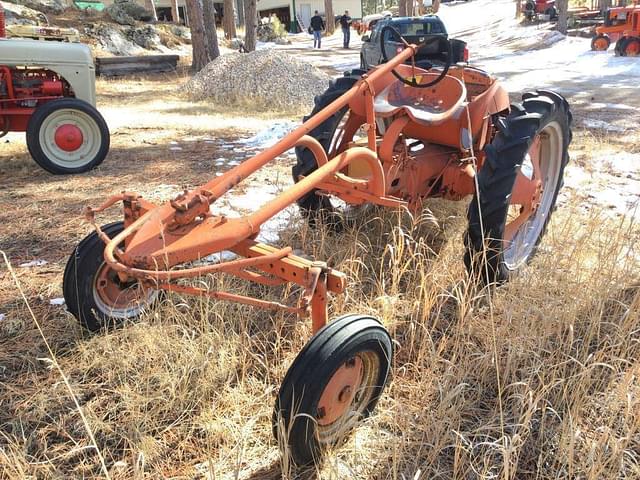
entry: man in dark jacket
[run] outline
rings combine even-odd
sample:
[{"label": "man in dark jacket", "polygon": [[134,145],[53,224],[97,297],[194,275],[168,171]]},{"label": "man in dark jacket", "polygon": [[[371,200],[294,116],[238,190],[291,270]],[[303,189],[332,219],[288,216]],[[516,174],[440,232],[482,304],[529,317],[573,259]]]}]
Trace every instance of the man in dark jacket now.
[{"label": "man in dark jacket", "polygon": [[321,16],[319,15],[317,9],[314,15],[310,21],[310,26],[313,33],[314,41],[314,48],[320,49],[321,45],[322,32],[324,29],[324,23]]},{"label": "man in dark jacket", "polygon": [[346,9],[344,15],[340,17],[339,21],[342,29],[343,35],[343,48],[349,48],[350,36],[350,32],[351,16],[350,18],[349,13]]}]

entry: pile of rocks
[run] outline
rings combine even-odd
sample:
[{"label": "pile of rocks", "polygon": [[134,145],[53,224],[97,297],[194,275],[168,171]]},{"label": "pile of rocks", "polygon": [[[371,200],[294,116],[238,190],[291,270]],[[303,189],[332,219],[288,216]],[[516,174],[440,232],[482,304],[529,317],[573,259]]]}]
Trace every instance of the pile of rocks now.
[{"label": "pile of rocks", "polygon": [[283,52],[270,48],[245,54],[235,52],[218,57],[199,72],[185,85],[185,92],[193,100],[210,99],[215,102],[226,105],[230,104],[259,109],[282,110],[295,110],[308,109],[313,106],[314,97],[327,89],[330,77],[310,64],[297,59]]},{"label": "pile of rocks", "polygon": [[136,20],[141,21],[148,21],[152,19],[152,14],[142,6],[138,4],[133,0],[116,0],[113,4],[106,8],[105,11],[110,18],[115,22],[121,25],[127,25],[134,26]]}]

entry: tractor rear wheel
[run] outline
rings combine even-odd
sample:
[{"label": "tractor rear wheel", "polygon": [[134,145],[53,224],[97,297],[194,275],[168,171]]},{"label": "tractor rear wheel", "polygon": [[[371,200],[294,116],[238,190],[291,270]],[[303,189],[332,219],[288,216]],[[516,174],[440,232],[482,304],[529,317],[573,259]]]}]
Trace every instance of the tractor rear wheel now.
[{"label": "tractor rear wheel", "polygon": [[623,56],[636,57],[640,55],[640,38],[628,38],[625,42],[622,48]]},{"label": "tractor rear wheel", "polygon": [[600,34],[593,38],[591,44],[591,49],[594,51],[607,51],[610,46],[611,41],[609,37],[605,35]]},{"label": "tractor rear wheel", "polygon": [[554,209],[558,193],[563,183],[564,169],[569,159],[568,148],[572,134],[570,129],[572,118],[568,104],[561,95],[548,91],[539,91],[523,95],[523,103],[513,105],[508,116],[494,120],[497,132],[492,142],[485,150],[485,161],[477,176],[478,189],[468,209],[468,228],[465,238],[466,251],[464,259],[468,272],[486,284],[502,283],[519,272],[534,255]]},{"label": "tractor rear wheel", "polygon": [[[136,281],[122,282],[114,271],[107,266],[103,256],[105,245],[95,231],[82,240],[74,250],[66,265],[63,278],[63,294],[68,309],[88,331],[95,332],[139,317],[145,308],[153,304],[158,295],[157,291],[142,288]],[[101,227],[104,232],[112,239],[124,229],[123,222],[116,222]]]},{"label": "tractor rear wheel", "polygon": [[53,174],[73,174],[85,172],[92,169],[102,163],[108,152],[110,140],[109,130],[102,116],[91,104],[76,98],[64,98],[45,103],[36,108],[27,125],[26,140],[29,151],[34,160],[44,169]]},{"label": "tractor rear wheel", "polygon": [[283,381],[276,400],[273,418],[273,432],[280,446],[298,467],[319,462],[326,448],[340,444],[362,418],[369,416],[374,409],[385,387],[392,361],[393,352],[391,339],[387,331],[375,318],[365,315],[346,315],[329,323],[315,334],[294,360]]},{"label": "tractor rear wheel", "polygon": [[[338,147],[344,133],[343,127],[348,119],[348,106],[338,111],[310,132],[309,135],[317,140],[330,158]],[[302,213],[313,224],[319,221],[323,223],[336,224],[339,220],[336,214],[336,209],[328,197],[318,195],[315,189],[296,201]],[[344,76],[331,82],[329,87],[325,92],[314,99],[315,105],[310,115],[304,117],[302,121],[307,121],[353,87],[365,71],[361,70],[354,70],[349,72],[345,72]],[[292,170],[293,178],[296,183],[302,177],[308,175],[317,169],[317,164],[313,153],[305,147],[296,147],[296,163]]]},{"label": "tractor rear wheel", "polygon": [[617,40],[617,41],[614,48],[614,52],[616,56],[623,56],[624,54],[624,49],[627,39],[626,37],[622,37]]}]

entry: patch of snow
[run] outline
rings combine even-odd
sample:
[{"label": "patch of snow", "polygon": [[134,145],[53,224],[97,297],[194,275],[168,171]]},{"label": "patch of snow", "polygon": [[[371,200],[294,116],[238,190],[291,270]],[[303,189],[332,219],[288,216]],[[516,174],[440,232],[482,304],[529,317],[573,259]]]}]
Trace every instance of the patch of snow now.
[{"label": "patch of snow", "polygon": [[595,103],[588,104],[587,107],[590,110],[594,109],[595,110],[607,109],[635,111],[637,109],[629,105],[621,104],[617,104],[603,103],[593,102]]},{"label": "patch of snow", "polygon": [[251,146],[252,147],[263,149],[273,146],[278,141],[299,125],[299,123],[291,121],[279,121],[273,123],[271,126],[258,132],[254,136],[247,139],[240,140],[238,143]]},{"label": "patch of snow", "polygon": [[604,121],[595,119],[584,119],[583,122],[584,125],[589,128],[604,130],[611,132],[625,132],[626,128],[610,124]]},{"label": "patch of snow", "polygon": [[56,298],[50,299],[49,303],[52,305],[64,305],[65,303],[65,299],[61,297],[62,298]]},{"label": "patch of snow", "polygon": [[35,260],[28,262],[23,263],[19,265],[19,267],[24,268],[29,268],[43,266],[49,263],[45,260],[43,260],[37,259],[39,260]]},{"label": "patch of snow", "polygon": [[168,149],[171,151],[179,151],[183,150],[182,147],[178,146],[172,146]]},{"label": "patch of snow", "polygon": [[6,316],[5,314],[1,314],[0,312],[0,321],[1,321],[5,320]]}]

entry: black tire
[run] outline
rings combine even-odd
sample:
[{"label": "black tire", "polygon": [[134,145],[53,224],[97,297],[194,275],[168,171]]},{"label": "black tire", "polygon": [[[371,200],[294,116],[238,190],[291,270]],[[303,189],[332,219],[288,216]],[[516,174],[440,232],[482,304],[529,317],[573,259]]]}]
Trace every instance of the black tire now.
[{"label": "black tire", "polygon": [[[607,35],[599,34],[592,39],[591,44],[591,50],[596,51],[605,51],[609,49],[611,43],[610,39]],[[605,40],[606,42],[606,48],[602,49],[597,47],[597,42],[600,40]]]},{"label": "black tire", "polygon": [[625,37],[621,37],[616,43],[614,48],[614,52],[616,56],[624,56],[624,52],[626,41],[629,40]]},{"label": "black tire", "polygon": [[553,20],[557,19],[557,11],[555,7],[553,6],[551,7],[549,7],[545,12],[546,15],[548,15],[550,20]]},{"label": "black tire", "polygon": [[[26,140],[29,152],[38,165],[47,171],[54,174],[74,174],[89,171],[102,163],[109,150],[110,138],[108,127],[102,116],[93,106],[86,102],[75,98],[64,98],[45,103],[36,108],[27,125]],[[77,120],[76,126],[83,134],[80,147],[65,154],[63,149],[52,139],[48,143],[41,140],[41,135],[48,135],[42,129],[50,131],[47,123],[55,118],[68,118],[72,116]],[[63,156],[68,155],[72,158],[67,158]],[[85,142],[85,137],[90,139]]]},{"label": "black tire", "polygon": [[[134,320],[141,314],[144,307],[152,304],[156,297],[156,291],[149,298],[149,302],[140,307],[139,311],[132,310],[125,315],[106,309],[104,304],[100,305],[96,299],[96,287],[97,275],[104,264],[103,254],[105,245],[94,231],[83,239],[74,250],[66,265],[63,278],[63,294],[68,311],[80,322],[83,327],[92,332],[96,332],[111,327],[116,326],[126,320]],[[102,229],[111,239],[124,230],[123,222],[115,222],[104,226]],[[127,288],[133,286],[127,284]]]},{"label": "black tire", "polygon": [[[349,72],[345,72],[344,76],[331,82],[328,89],[314,99],[315,105],[310,115],[304,117],[303,122],[308,120],[354,86],[364,72],[363,70],[354,70]],[[323,212],[330,215],[334,210],[327,197],[315,195],[317,190],[313,190],[297,201],[301,212],[313,222],[316,220],[317,214]],[[323,148],[328,153],[333,136],[341,120],[349,108],[344,107],[311,131],[309,135],[319,141]],[[292,170],[293,178],[296,183],[301,176],[306,176],[317,169],[317,164],[314,156],[311,151],[303,147],[296,147],[296,163]]]},{"label": "black tire", "polygon": [[364,56],[361,52],[360,57],[360,69],[366,71],[367,69],[366,60],[365,62]]},{"label": "black tire", "polygon": [[[391,339],[387,331],[375,318],[365,315],[345,315],[331,322],[315,334],[298,355],[285,376],[276,400],[273,419],[273,432],[281,447],[285,448],[295,464],[301,466],[320,461],[325,448],[339,443],[345,439],[357,421],[370,415],[374,409],[387,383],[393,352]],[[364,355],[378,362],[377,376],[375,370],[365,390],[349,400],[348,409],[324,430],[326,426],[318,426],[323,413],[319,412],[318,404],[329,382],[340,368],[345,368],[351,360],[354,366],[359,355]],[[344,418],[349,419],[349,424],[341,423]],[[354,416],[352,408],[360,414]],[[333,428],[333,435],[326,434]]]},{"label": "black tire", "polygon": [[[479,192],[473,197],[468,210],[468,229],[465,235],[465,252],[464,261],[468,272],[485,284],[502,283],[519,272],[526,263],[534,256],[536,248],[545,231],[562,184],[564,169],[569,160],[568,147],[572,138],[571,128],[572,116],[567,101],[560,95],[554,92],[541,90],[523,95],[523,103],[512,105],[510,113],[505,117],[500,117],[495,120],[497,132],[491,144],[485,148],[485,161],[477,177]],[[505,251],[503,240],[510,199],[517,175],[536,136],[548,127],[557,129],[558,142],[561,151],[555,186],[550,186],[548,197],[542,192],[545,207],[548,211],[536,225],[539,232],[534,241],[528,242],[524,260],[519,261],[517,267],[507,265],[504,255]]]}]

